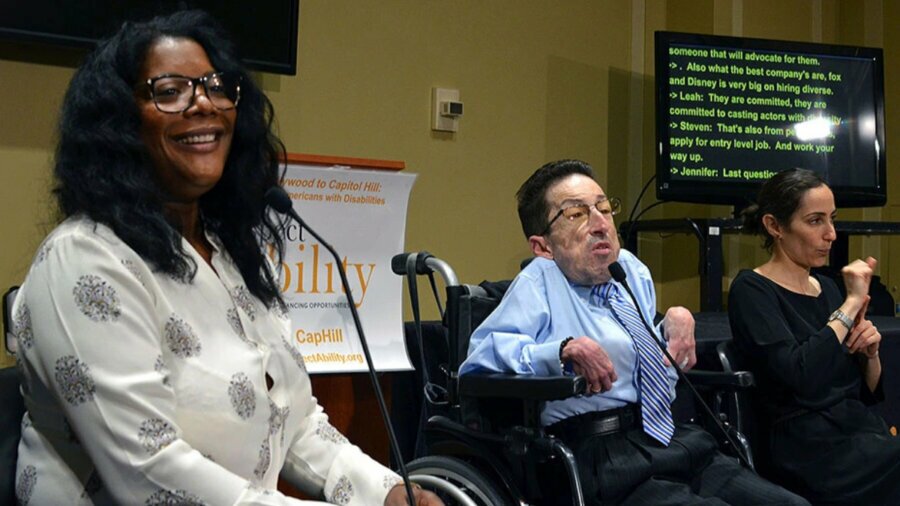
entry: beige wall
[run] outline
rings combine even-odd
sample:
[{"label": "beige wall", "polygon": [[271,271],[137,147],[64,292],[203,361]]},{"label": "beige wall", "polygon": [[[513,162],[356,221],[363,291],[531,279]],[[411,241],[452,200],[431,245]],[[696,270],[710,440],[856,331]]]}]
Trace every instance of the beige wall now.
[{"label": "beige wall", "polygon": [[[617,98],[609,93],[616,70],[628,65],[630,10],[629,2],[569,2],[566,9],[556,9],[557,2],[446,2],[413,0],[402,2],[301,2],[298,77],[273,77],[269,93],[281,118],[281,133],[290,151],[405,160],[409,170],[420,174],[411,198],[407,249],[427,249],[454,265],[462,278],[511,276],[527,252],[514,214],[513,193],[527,174],[550,157],[581,156],[601,168],[606,168],[609,103]],[[433,133],[429,127],[431,87],[458,88],[466,108],[457,134]],[[607,23],[617,30],[597,29]]]},{"label": "beige wall", "polygon": [[[542,163],[559,157],[579,157],[595,165],[602,185],[630,206],[644,182],[653,172],[653,31],[659,29],[884,46],[887,57],[888,146],[900,146],[896,125],[900,62],[891,58],[900,51],[900,36],[892,29],[900,18],[898,2],[835,0],[545,0],[389,0],[379,1],[301,0],[298,76],[258,75],[277,110],[281,136],[290,152],[401,160],[419,176],[411,199],[406,250],[426,249],[451,263],[465,282],[512,277],[528,252],[515,215],[513,194],[523,179]],[[3,247],[0,251],[0,288],[21,282],[37,243],[50,226],[49,172],[57,111],[73,67],[68,56],[0,42],[0,162]],[[684,235],[669,238],[647,237],[642,242],[642,254],[658,278],[661,303],[698,307],[696,244]],[[459,89],[466,112],[455,135],[434,133],[429,129],[430,89],[439,86]],[[729,275],[761,258],[754,242],[734,240],[725,254]],[[666,204],[646,216],[725,216],[729,207]],[[883,210],[848,211],[845,216],[900,220],[900,185],[893,184],[890,205]],[[884,259],[894,240],[873,239],[877,251]],[[895,266],[891,283],[900,283],[900,266]],[[643,204],[654,201],[652,191]]]}]

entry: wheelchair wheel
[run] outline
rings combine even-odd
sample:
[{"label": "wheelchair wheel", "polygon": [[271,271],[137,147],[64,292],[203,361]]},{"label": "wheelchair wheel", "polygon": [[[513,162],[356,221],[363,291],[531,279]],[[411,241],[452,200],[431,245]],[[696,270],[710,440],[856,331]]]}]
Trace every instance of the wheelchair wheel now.
[{"label": "wheelchair wheel", "polygon": [[426,456],[410,462],[407,467],[410,476],[410,480],[435,493],[449,506],[457,505],[462,506],[502,506],[514,503],[498,491],[497,487],[487,480],[475,466],[457,458],[442,456]]}]

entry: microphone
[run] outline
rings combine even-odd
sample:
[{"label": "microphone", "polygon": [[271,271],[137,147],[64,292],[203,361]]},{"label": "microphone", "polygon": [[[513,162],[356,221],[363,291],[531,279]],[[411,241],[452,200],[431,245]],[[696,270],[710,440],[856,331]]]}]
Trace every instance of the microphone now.
[{"label": "microphone", "polygon": [[749,469],[753,469],[752,465],[728,432],[719,419],[713,412],[668,351],[667,347],[649,324],[642,311],[632,290],[626,280],[627,275],[621,265],[616,260],[607,267],[613,279],[625,288],[643,324],[648,332],[675,370],[678,376],[689,388],[695,398],[720,431],[735,450],[742,463]]},{"label": "microphone", "polygon": [[302,221],[293,209],[293,205],[290,197],[284,189],[279,186],[272,186],[266,193],[264,198],[267,204],[276,211],[281,214],[288,214],[296,220],[302,223]]},{"label": "microphone", "polygon": [[626,289],[628,289],[626,279],[627,275],[625,272],[623,267],[616,261],[613,261],[608,267],[609,272],[613,279],[621,284],[626,285]]},{"label": "microphone", "polygon": [[293,208],[293,204],[287,192],[281,186],[272,186],[265,194],[265,201],[272,209],[281,214],[289,216],[310,233],[320,244],[326,248],[333,257],[339,273],[341,281],[367,364],[369,374],[378,402],[383,421],[388,434],[392,452],[399,465],[400,474],[403,480],[410,506],[416,504],[414,493],[409,478],[389,416],[381,389],[372,360],[367,342],[355,304],[343,264],[336,250],[303,221]]}]

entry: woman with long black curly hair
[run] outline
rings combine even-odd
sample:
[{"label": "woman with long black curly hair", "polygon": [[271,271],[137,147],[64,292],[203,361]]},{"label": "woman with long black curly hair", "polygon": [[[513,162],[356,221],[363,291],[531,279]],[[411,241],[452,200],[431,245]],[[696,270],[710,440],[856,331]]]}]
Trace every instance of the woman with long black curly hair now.
[{"label": "woman with long black curly hair", "polygon": [[[341,504],[406,504],[399,476],[366,456],[332,427],[313,396],[302,356],[290,337],[290,327],[275,275],[263,251],[266,244],[282,254],[281,224],[267,212],[263,194],[279,182],[279,156],[285,149],[273,132],[273,107],[239,63],[231,43],[208,14],[192,10],[125,26],[98,47],[74,75],[63,104],[55,171],[62,223],[42,243],[13,309],[27,411],[19,451],[16,492],[20,504],[299,504],[276,490],[280,475],[308,494]],[[433,494],[415,490],[419,505],[441,505]]]}]

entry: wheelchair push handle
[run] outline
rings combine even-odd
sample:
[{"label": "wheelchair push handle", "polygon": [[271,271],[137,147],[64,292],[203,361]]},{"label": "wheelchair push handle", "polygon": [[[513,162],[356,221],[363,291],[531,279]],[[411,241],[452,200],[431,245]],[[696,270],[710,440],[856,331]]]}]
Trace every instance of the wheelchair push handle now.
[{"label": "wheelchair push handle", "polygon": [[392,271],[398,275],[407,275],[409,271],[410,259],[415,259],[414,267],[416,274],[427,274],[432,272],[436,272],[441,275],[446,286],[455,286],[459,284],[458,278],[453,270],[448,263],[432,255],[426,251],[415,253],[401,253],[394,256],[391,262]]}]

